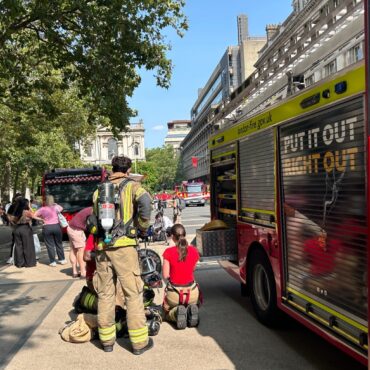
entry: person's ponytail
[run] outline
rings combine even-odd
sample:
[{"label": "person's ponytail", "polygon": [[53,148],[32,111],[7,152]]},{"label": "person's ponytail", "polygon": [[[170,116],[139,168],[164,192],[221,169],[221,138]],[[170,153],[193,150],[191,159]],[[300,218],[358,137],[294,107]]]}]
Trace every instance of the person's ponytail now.
[{"label": "person's ponytail", "polygon": [[188,252],[188,243],[186,238],[184,237],[186,236],[180,236],[179,240],[177,243],[177,245],[179,253],[179,259],[180,261],[184,261],[186,259]]},{"label": "person's ponytail", "polygon": [[184,227],[180,224],[175,224],[171,229],[171,233],[174,238],[178,251],[179,255],[179,261],[185,261],[186,258],[188,253],[188,243],[186,237],[186,232]]}]

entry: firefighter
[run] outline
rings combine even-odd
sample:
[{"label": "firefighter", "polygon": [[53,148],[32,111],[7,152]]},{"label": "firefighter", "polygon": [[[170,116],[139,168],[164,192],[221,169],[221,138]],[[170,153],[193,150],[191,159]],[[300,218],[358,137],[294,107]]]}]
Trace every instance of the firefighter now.
[{"label": "firefighter", "polygon": [[[112,174],[108,179],[118,189],[118,206],[115,211],[115,226],[118,225],[118,237],[113,237],[110,242],[99,237],[96,256],[97,272],[98,316],[98,326],[99,337],[105,352],[112,352],[116,337],[115,312],[115,282],[117,278],[122,287],[126,302],[127,312],[127,321],[129,336],[134,354],[139,355],[153,347],[153,340],[149,338],[143,302],[143,282],[141,278],[137,250],[136,231],[145,232],[149,226],[151,207],[151,198],[141,184],[129,179],[130,171],[132,162],[130,158],[123,156],[117,156],[112,159]],[[94,193],[94,213],[99,214],[99,190]]]}]

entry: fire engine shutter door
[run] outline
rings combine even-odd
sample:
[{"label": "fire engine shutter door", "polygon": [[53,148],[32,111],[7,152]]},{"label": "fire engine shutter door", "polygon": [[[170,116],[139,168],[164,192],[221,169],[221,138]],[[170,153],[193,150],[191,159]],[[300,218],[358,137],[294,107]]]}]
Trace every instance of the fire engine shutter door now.
[{"label": "fire engine shutter door", "polygon": [[230,145],[229,145],[218,148],[213,149],[211,153],[211,164],[214,165],[221,165],[226,162],[230,161],[234,161],[236,157],[236,144],[232,144]]},{"label": "fire engine shutter door", "polygon": [[[331,107],[320,113],[281,127],[279,139],[281,158],[282,187],[284,207],[284,243],[283,247],[286,264],[287,294],[306,299],[310,306],[327,312],[332,316],[335,312],[350,319],[342,325],[355,322],[364,324],[367,317],[367,246],[365,168],[365,140],[363,106],[362,98]],[[334,314],[336,322],[343,320]]]},{"label": "fire engine shutter door", "polygon": [[275,222],[275,192],[274,181],[275,177],[274,158],[274,127],[270,129],[250,135],[241,141],[239,146],[240,180],[241,209],[239,213],[242,220],[253,223],[269,226],[274,226]]}]

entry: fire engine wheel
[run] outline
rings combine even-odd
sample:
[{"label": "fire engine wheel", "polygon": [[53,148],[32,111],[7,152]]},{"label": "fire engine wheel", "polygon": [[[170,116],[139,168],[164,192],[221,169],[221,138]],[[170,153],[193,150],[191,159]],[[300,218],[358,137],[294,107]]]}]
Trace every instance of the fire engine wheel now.
[{"label": "fire engine wheel", "polygon": [[252,254],[251,267],[251,299],[253,307],[259,321],[265,325],[273,325],[276,321],[276,317],[278,313],[276,302],[276,289],[273,272],[270,263],[262,250],[257,250]]}]

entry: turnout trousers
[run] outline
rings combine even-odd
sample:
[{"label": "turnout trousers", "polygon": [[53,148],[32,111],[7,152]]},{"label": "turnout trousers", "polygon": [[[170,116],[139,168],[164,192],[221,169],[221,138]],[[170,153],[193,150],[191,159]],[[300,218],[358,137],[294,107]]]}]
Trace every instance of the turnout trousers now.
[{"label": "turnout trousers", "polygon": [[174,285],[168,282],[165,291],[163,306],[165,313],[165,319],[168,321],[172,321],[176,322],[177,317],[176,315],[178,306],[181,305],[187,306],[191,304],[199,304],[200,293],[198,285],[195,281],[187,285],[182,286],[178,285]]},{"label": "turnout trousers", "polygon": [[140,349],[144,347],[148,344],[148,328],[146,324],[146,319],[144,311],[143,296],[143,282],[140,275],[140,269],[139,265],[138,254],[134,246],[129,246],[125,247],[117,247],[97,252],[96,261],[97,268],[96,273],[95,287],[98,295],[98,329],[100,341],[103,345],[114,345],[116,337],[115,308],[116,302],[116,282],[121,285],[125,300],[127,312],[127,323],[130,339],[133,349]]}]

